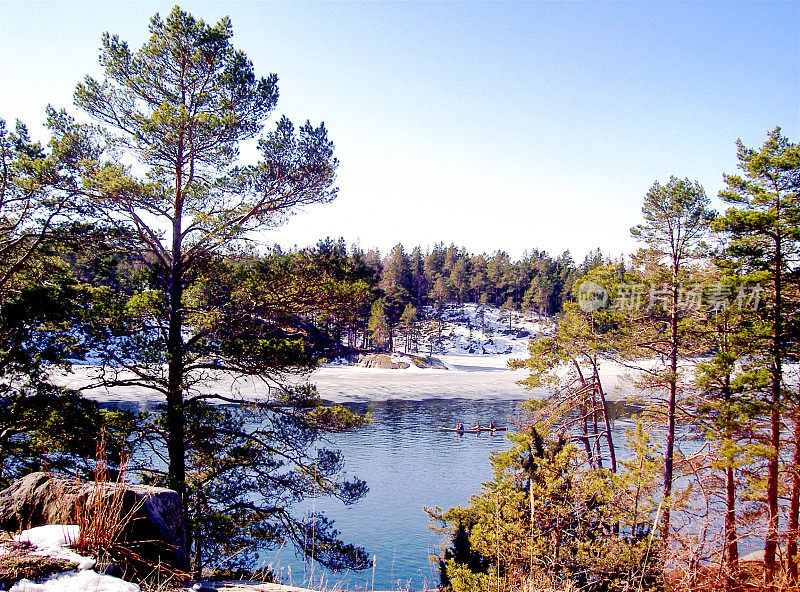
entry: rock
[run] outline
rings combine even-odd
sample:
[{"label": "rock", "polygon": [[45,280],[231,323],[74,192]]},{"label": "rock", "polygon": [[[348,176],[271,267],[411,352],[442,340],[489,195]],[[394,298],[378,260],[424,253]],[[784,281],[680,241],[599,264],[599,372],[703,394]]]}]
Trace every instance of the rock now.
[{"label": "rock", "polygon": [[[182,506],[177,493],[171,489],[113,482],[98,484],[51,476],[42,471],[25,476],[0,493],[0,529],[14,531],[49,524],[81,524],[80,514],[93,507],[111,508],[115,499],[121,500],[120,516],[125,517],[130,516],[121,539],[125,545],[153,566],[163,562],[180,570],[186,570],[188,566],[185,544],[186,538],[182,515]],[[98,493],[102,501],[98,502]]]},{"label": "rock", "polygon": [[363,355],[360,359],[359,365],[363,367],[385,369],[408,369],[412,364],[418,368],[449,369],[442,361],[437,358],[429,356],[425,357],[421,356],[399,353],[375,353]]},{"label": "rock", "polygon": [[96,572],[113,577],[122,578],[123,574],[123,571],[121,567],[118,563],[108,563],[110,564],[105,564],[95,569]]},{"label": "rock", "polygon": [[448,370],[449,368],[439,359],[435,357],[429,356],[425,358],[425,362],[428,368],[437,369]]},{"label": "rock", "polygon": [[402,361],[393,361],[391,356],[388,354],[368,354],[361,360],[359,365],[367,368],[388,369],[406,369],[410,367],[410,363]]},{"label": "rock", "polygon": [[74,566],[69,565],[66,561],[45,556],[33,555],[28,552],[15,551],[0,555],[0,590],[8,590],[14,584],[22,579],[35,580],[44,580],[55,574],[72,570]]}]

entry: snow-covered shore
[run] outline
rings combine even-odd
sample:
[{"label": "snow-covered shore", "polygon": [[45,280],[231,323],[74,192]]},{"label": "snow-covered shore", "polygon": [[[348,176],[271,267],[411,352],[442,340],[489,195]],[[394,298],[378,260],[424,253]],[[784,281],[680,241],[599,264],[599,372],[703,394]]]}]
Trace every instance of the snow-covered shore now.
[{"label": "snow-covered shore", "polygon": [[[507,364],[510,358],[527,358],[529,338],[552,329],[549,324],[534,318],[518,315],[512,319],[511,326],[498,308],[485,307],[482,320],[477,305],[468,304],[445,312],[446,322],[432,354],[446,364],[449,369],[411,367],[400,369],[365,368],[337,360],[326,363],[309,375],[295,379],[314,383],[323,399],[332,403],[428,399],[515,400],[546,396],[549,392],[543,389],[529,391],[517,383],[528,375],[524,370],[510,370]],[[145,408],[161,402],[160,394],[132,386],[85,388],[95,381],[100,369],[90,364],[76,364],[69,373],[54,371],[54,382],[64,386],[81,389],[91,399]],[[263,381],[255,378],[241,378],[220,371],[208,372],[204,381],[194,387],[197,394],[216,394],[249,400],[262,400],[270,396],[269,389]],[[602,366],[601,377],[608,396],[613,399],[629,395],[631,391],[627,368],[609,363]],[[431,353],[427,344],[422,343],[418,353],[424,355]],[[122,378],[134,378],[134,374],[122,372]]]},{"label": "snow-covered shore", "polygon": [[[446,370],[429,368],[385,369],[367,368],[350,365],[337,365],[323,366],[304,378],[315,384],[322,398],[333,403],[401,400],[423,400],[428,399],[515,400],[545,396],[550,392],[544,389],[527,390],[517,382],[528,376],[526,370],[510,370],[506,364],[512,357],[525,357],[523,352],[502,355],[458,354],[453,353],[437,356],[452,369]],[[257,400],[269,397],[268,387],[256,378],[237,378],[223,372],[209,374],[205,381],[195,387],[197,393],[216,393],[248,400]],[[86,396],[97,401],[120,403],[133,407],[148,407],[161,401],[160,395],[135,387],[97,387],[83,391]],[[601,376],[609,398],[620,398],[630,393],[629,370],[621,366],[608,363],[601,367]],[[59,384],[73,388],[83,388],[91,384],[100,369],[87,365],[75,365],[70,373],[54,372],[53,379]]]},{"label": "snow-covered shore", "polygon": [[[553,330],[548,322],[520,315],[512,319],[511,327],[498,308],[486,307],[481,321],[477,305],[468,304],[447,311],[445,324],[432,354],[449,368],[420,368],[411,363],[408,368],[385,369],[360,367],[342,360],[331,360],[309,375],[292,379],[314,383],[322,398],[332,403],[432,399],[513,400],[547,396],[551,392],[545,389],[527,390],[517,383],[527,377],[526,370],[509,370],[507,363],[512,358],[527,358],[530,337]],[[162,402],[161,395],[138,386],[85,388],[95,381],[100,369],[90,364],[76,364],[68,374],[57,370],[53,374],[54,381],[61,385],[80,389],[91,399],[143,408]],[[204,381],[193,387],[196,394],[216,394],[248,400],[263,400],[271,396],[267,384],[256,378],[238,378],[220,371],[206,373]],[[609,399],[620,399],[640,394],[632,384],[633,371],[619,364],[603,362],[600,373],[604,388]],[[797,370],[794,364],[787,366],[788,383],[796,384]],[[424,356],[431,353],[429,345],[423,342],[415,353]],[[655,365],[654,361],[641,361],[643,367]],[[134,378],[134,374],[122,372],[122,378]]]}]

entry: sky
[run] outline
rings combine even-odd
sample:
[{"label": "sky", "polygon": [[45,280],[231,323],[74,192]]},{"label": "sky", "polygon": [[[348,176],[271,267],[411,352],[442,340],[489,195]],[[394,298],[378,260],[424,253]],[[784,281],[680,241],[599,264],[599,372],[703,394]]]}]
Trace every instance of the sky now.
[{"label": "sky", "polygon": [[[181,7],[209,23],[230,15],[236,47],[246,52],[258,75],[279,74],[280,98],[274,119],[284,113],[297,123],[324,121],[337,148],[339,197],[333,202],[299,211],[285,226],[262,235],[264,243],[304,247],[328,236],[386,253],[396,244],[426,249],[438,242],[463,246],[471,253],[505,251],[515,258],[535,248],[555,255],[568,249],[577,260],[596,247],[613,258],[636,249],[628,229],[641,222],[641,203],[649,187],[674,175],[700,181],[716,206],[723,174],[736,172],[736,139],[757,148],[777,124],[792,142],[800,141],[800,2],[306,2],[182,2]],[[87,75],[100,77],[99,49],[102,32],[117,34],[135,50],[147,39],[149,18],[157,11],[166,16],[174,2],[23,2],[0,0],[0,119],[24,121],[38,139],[47,139],[42,124],[47,103],[72,110],[73,87]]]}]

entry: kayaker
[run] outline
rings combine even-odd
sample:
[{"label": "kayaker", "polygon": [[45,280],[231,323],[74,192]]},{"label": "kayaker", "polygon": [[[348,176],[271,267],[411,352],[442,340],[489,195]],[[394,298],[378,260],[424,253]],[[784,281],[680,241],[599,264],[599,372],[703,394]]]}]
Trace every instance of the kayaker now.
[{"label": "kayaker", "polygon": [[464,431],[464,427],[462,422],[458,421],[456,423],[456,428],[455,426],[456,431]]},{"label": "kayaker", "polygon": [[497,428],[493,421],[490,421],[488,425],[488,429],[492,430],[496,430]]},{"label": "kayaker", "polygon": [[486,428],[484,428],[482,427],[478,421],[472,428],[469,429],[479,431]]}]

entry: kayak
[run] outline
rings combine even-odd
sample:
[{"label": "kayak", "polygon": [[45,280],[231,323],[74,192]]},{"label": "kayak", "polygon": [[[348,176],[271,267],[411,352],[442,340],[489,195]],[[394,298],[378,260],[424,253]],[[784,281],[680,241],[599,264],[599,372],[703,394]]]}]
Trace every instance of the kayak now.
[{"label": "kayak", "polygon": [[486,432],[507,431],[507,427],[497,427],[493,428],[485,427],[479,428],[465,428],[461,429],[455,428],[441,428],[442,431],[450,431],[460,433],[468,432],[475,433]]}]

